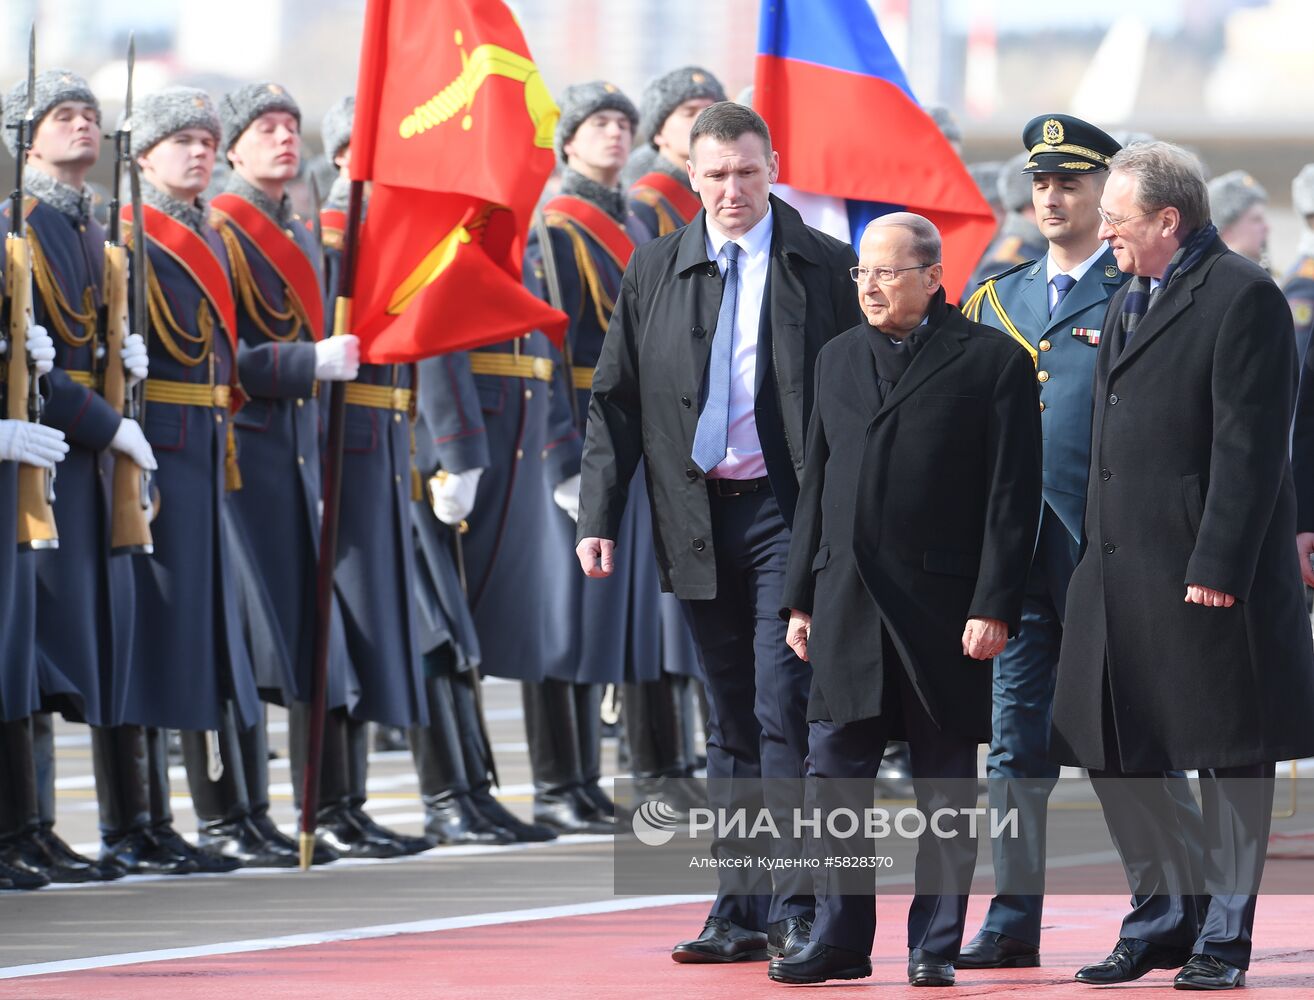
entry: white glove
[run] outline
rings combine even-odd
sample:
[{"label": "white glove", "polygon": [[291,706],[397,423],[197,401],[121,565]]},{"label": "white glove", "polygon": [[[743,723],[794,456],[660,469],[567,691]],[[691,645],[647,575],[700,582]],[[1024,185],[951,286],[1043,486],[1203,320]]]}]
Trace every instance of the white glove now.
[{"label": "white glove", "polygon": [[34,361],[36,375],[40,376],[48,374],[52,370],[55,354],[53,342],[45,327],[34,323],[29,327],[26,345],[27,356]]},{"label": "white glove", "polygon": [[459,473],[449,473],[444,470],[429,479],[429,490],[432,508],[437,519],[450,526],[457,526],[469,515],[474,505],[478,484],[484,470],[480,467]]},{"label": "white glove", "polygon": [[577,473],[557,485],[553,492],[553,501],[575,521],[578,521],[581,477]]},{"label": "white glove", "polygon": [[126,336],[121,351],[121,356],[124,368],[127,375],[126,386],[130,390],[148,376],[149,363],[147,349],[144,341],[140,334],[132,333]]},{"label": "white glove", "polygon": [[315,378],[324,381],[350,381],[356,379],[359,368],[359,340],[354,334],[341,334],[324,339],[315,343],[316,362],[315,367]]},{"label": "white glove", "polygon": [[0,460],[14,461],[41,468],[52,468],[67,455],[69,448],[63,432],[52,427],[15,420],[0,420]]},{"label": "white glove", "polygon": [[110,448],[127,456],[144,470],[152,471],[158,468],[157,462],[140,426],[136,421],[124,417],[110,444]]}]

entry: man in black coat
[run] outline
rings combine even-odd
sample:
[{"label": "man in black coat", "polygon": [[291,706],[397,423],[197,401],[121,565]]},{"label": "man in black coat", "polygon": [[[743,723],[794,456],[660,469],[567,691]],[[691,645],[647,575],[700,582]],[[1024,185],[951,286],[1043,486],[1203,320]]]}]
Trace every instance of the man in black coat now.
[{"label": "man in black coat", "polygon": [[[608,576],[632,477],[640,458],[645,460],[661,586],[681,599],[704,659],[711,710],[707,740],[709,788],[714,806],[728,806],[733,777],[737,805],[758,777],[794,780],[769,783],[767,804],[775,811],[790,805],[770,797],[804,777],[808,668],[790,653],[779,619],[789,535],[804,458],[804,431],[813,399],[812,370],[820,346],[858,319],[847,271],[855,259],[851,248],[806,226],[794,210],[768,194],[780,165],[764,121],[748,108],[723,101],[702,111],[691,132],[690,178],[705,207],[687,227],[637,248],[628,266],[595,373],[583,460],[577,555],[589,576]],[[723,962],[765,957],[768,948],[784,951],[805,942],[815,907],[810,878],[771,882],[765,869],[723,887],[699,938],[676,946],[672,957],[679,962]],[[780,857],[799,857],[797,842],[781,840],[772,848]],[[723,841],[716,851],[739,849]]]},{"label": "man in black coat", "polygon": [[[1220,989],[1243,985],[1273,798],[1274,761],[1314,755],[1314,657],[1295,551],[1296,501],[1287,450],[1297,371],[1290,311],[1279,289],[1260,267],[1227,250],[1210,223],[1206,189],[1195,157],[1168,143],[1140,143],[1115,154],[1101,202],[1102,238],[1109,241],[1121,270],[1136,276],[1111,300],[1096,366],[1092,454],[1085,522],[1086,549],[1072,579],[1055,695],[1053,750],[1060,762],[1088,768],[1132,885],[1135,905],[1108,960],[1079,970],[1077,980],[1099,985],[1134,980],[1151,969],[1181,967],[1174,984],[1183,989]],[[1204,844],[1173,832],[1191,828],[1162,773],[1199,769]],[[1200,846],[1207,863],[1204,886],[1191,876]]]},{"label": "man in black coat", "polygon": [[[816,403],[809,430],[806,468],[794,526],[785,595],[791,647],[812,666],[808,771],[826,805],[840,786],[871,786],[889,738],[909,741],[919,810],[928,817],[940,808],[969,809],[976,803],[977,744],[991,738],[991,663],[1019,624],[1041,496],[1041,432],[1034,366],[1016,341],[968,319],[944,301],[939,232],[922,216],[897,212],[872,221],[862,237],[856,279],[866,320],[823,348],[817,360]],[[951,985],[963,930],[976,841],[962,827],[952,839],[923,835],[918,849],[918,890],[909,913],[909,981],[914,985]],[[818,883],[818,913],[809,947],[771,963],[770,978],[788,984],[869,977],[875,931],[874,892],[838,882],[830,868]]]}]

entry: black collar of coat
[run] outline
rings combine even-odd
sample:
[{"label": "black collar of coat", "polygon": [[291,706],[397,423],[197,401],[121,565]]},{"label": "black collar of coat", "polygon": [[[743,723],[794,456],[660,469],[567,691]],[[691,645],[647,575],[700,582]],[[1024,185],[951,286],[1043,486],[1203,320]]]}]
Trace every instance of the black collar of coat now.
[{"label": "black collar of coat", "polygon": [[[1159,299],[1140,321],[1131,344],[1116,357],[1112,369],[1120,368],[1138,355],[1172,323],[1191,303],[1197,290],[1205,281],[1214,264],[1224,255],[1230,252],[1221,238],[1216,237],[1195,266],[1160,290]],[[1122,299],[1118,299],[1119,345],[1125,342],[1125,332],[1121,328],[1120,314]],[[1127,285],[1122,292],[1125,297]]]},{"label": "black collar of coat", "polygon": [[[824,256],[815,236],[796,210],[774,195],[769,195],[773,219],[771,255],[783,254],[800,257],[814,264],[823,262]],[[697,215],[681,232],[675,267],[678,274],[696,267],[704,267],[708,264],[706,214],[701,208]]]},{"label": "black collar of coat", "polygon": [[870,411],[878,418],[896,408],[935,373],[962,354],[971,329],[968,321],[956,307],[946,304],[940,322],[919,336],[923,342],[906,370],[883,401],[872,379],[858,373],[872,372],[874,368],[866,332],[872,328],[865,321],[853,330],[859,335],[850,338],[851,355],[848,367],[858,382],[859,390]]}]

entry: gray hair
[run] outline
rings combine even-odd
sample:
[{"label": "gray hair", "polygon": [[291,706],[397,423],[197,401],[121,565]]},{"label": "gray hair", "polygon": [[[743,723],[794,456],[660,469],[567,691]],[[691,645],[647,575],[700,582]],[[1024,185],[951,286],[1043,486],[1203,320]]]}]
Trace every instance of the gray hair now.
[{"label": "gray hair", "polygon": [[924,217],[911,212],[896,212],[880,216],[868,223],[863,232],[864,237],[875,229],[884,228],[900,228],[910,232],[912,240],[911,250],[919,264],[926,265],[940,263],[942,250],[941,236],[934,224]]},{"label": "gray hair", "polygon": [[1168,207],[1175,207],[1180,214],[1183,237],[1210,222],[1209,197],[1200,160],[1185,148],[1158,140],[1138,143],[1125,147],[1112,157],[1109,166],[1110,172],[1122,171],[1135,178],[1137,183],[1137,200],[1141,208],[1152,211]]},{"label": "gray hair", "polygon": [[731,101],[721,101],[705,108],[696,118],[690,134],[690,154],[701,137],[708,136],[720,142],[733,142],[749,132],[762,138],[768,159],[772,150],[771,136],[767,124],[759,114],[749,107]]}]

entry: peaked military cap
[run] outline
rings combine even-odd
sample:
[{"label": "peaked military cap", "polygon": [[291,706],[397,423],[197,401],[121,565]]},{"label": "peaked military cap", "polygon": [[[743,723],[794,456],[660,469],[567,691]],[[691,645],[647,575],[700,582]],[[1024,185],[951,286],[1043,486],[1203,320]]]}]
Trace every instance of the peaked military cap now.
[{"label": "peaked military cap", "polygon": [[1023,131],[1023,144],[1029,154],[1023,173],[1052,173],[1083,174],[1106,170],[1113,155],[1122,147],[1112,136],[1095,126],[1076,117],[1060,114],[1039,115],[1027,123]]}]

